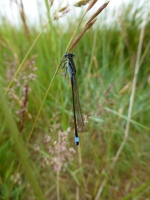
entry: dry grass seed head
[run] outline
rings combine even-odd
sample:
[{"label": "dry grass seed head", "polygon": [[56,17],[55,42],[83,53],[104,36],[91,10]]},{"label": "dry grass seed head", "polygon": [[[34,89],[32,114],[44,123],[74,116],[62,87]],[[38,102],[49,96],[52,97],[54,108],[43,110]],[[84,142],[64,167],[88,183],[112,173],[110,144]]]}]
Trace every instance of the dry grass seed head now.
[{"label": "dry grass seed head", "polygon": [[49,3],[50,1],[50,6],[52,6],[54,2],[54,0],[50,0]]},{"label": "dry grass seed head", "polygon": [[108,5],[109,1],[107,2],[100,7],[92,16],[88,21],[85,26],[88,25],[92,20],[93,22],[93,19],[97,17],[107,5]]},{"label": "dry grass seed head", "polygon": [[[66,6],[64,7],[59,9],[58,12],[55,13],[53,17],[53,20],[57,20],[62,17],[66,15],[70,10],[68,6]],[[60,13],[62,14],[59,14]]]},{"label": "dry grass seed head", "polygon": [[28,28],[25,15],[24,8],[22,0],[20,0],[20,6],[18,3],[18,7],[22,21],[24,28],[26,37],[28,40],[29,42],[30,40],[30,35],[29,28]]},{"label": "dry grass seed head", "polygon": [[[79,41],[85,32],[94,24],[97,19],[96,16],[98,16],[103,9],[108,5],[109,1],[108,2],[102,5],[92,16],[88,21],[86,24],[84,28],[78,35],[72,43],[69,48],[69,50],[70,52]],[[97,2],[95,1],[94,0],[90,7],[87,8],[91,8],[91,6],[92,6]]]},{"label": "dry grass seed head", "polygon": [[89,0],[82,0],[78,1],[78,2],[74,4],[74,6],[79,7],[86,5],[88,2],[89,4]]},{"label": "dry grass seed head", "polygon": [[66,6],[61,8],[57,11],[59,12],[62,12],[66,10],[68,7],[69,6]]},{"label": "dry grass seed head", "polygon": [[86,9],[86,13],[87,12],[94,6],[97,1],[98,0],[94,0],[90,2],[88,8]]},{"label": "dry grass seed head", "polygon": [[95,19],[92,20],[94,21],[89,22],[84,28],[78,35],[72,43],[69,49],[70,52],[79,41],[87,30],[94,24],[97,19],[96,17]]}]

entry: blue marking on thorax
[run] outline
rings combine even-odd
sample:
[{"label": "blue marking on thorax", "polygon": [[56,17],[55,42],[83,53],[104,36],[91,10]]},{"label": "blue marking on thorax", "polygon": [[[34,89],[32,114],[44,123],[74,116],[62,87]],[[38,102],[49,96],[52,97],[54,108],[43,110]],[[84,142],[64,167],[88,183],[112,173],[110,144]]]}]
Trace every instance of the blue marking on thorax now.
[{"label": "blue marking on thorax", "polygon": [[75,83],[74,82],[73,76],[74,72],[71,65],[69,61],[68,60],[67,66],[69,73],[71,84]]},{"label": "blue marking on thorax", "polygon": [[69,61],[68,62],[67,66],[68,68],[70,76],[71,75],[73,74],[73,71]]},{"label": "blue marking on thorax", "polygon": [[73,71],[69,64],[68,63],[69,73],[71,76],[73,73]]}]

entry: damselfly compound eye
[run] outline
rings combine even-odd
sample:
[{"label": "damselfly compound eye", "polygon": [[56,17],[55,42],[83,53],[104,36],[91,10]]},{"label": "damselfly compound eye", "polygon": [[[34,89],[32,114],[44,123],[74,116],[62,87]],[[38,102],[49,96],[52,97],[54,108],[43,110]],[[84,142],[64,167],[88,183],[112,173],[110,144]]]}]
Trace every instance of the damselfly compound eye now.
[{"label": "damselfly compound eye", "polygon": [[66,53],[66,55],[65,53],[63,57],[66,58],[68,57],[68,53]]},{"label": "damselfly compound eye", "polygon": [[75,54],[71,53],[70,52],[70,56],[71,58],[75,57]]}]

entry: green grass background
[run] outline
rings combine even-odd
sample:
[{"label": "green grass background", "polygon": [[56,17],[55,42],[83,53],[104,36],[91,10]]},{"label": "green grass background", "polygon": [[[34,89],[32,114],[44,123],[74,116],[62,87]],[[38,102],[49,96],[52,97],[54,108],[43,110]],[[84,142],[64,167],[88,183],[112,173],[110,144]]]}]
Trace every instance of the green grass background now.
[{"label": "green grass background", "polygon": [[[4,95],[6,89],[9,83],[6,78],[9,65],[16,70],[25,57],[42,28],[42,23],[40,29],[33,26],[28,26],[30,40],[28,40],[23,24],[18,28],[10,24],[3,18],[0,28],[0,80],[1,84],[0,93],[1,98],[0,129],[0,199],[30,199],[96,199],[97,192],[104,182],[105,182],[101,195],[98,199],[106,200],[131,199],[137,200],[138,199],[145,200],[150,198],[150,80],[150,22],[148,16],[145,29],[141,55],[142,59],[137,81],[136,89],[128,138],[122,151],[120,156],[116,162],[112,171],[110,168],[111,164],[123,140],[126,125],[132,86],[136,61],[141,28],[142,19],[145,12],[146,3],[137,8],[136,2],[123,8],[119,18],[108,25],[104,23],[108,17],[109,7],[99,16],[95,26],[87,32],[73,50],[76,55],[75,61],[77,69],[77,75],[80,97],[80,101],[84,115],[92,114],[85,125],[85,133],[80,135],[80,147],[76,147],[74,143],[74,138],[72,112],[72,104],[71,89],[68,78],[64,79],[61,75],[56,75],[52,83],[50,90],[39,115],[36,122],[35,121],[46,92],[53,77],[56,69],[64,53],[66,47],[80,18],[77,18],[75,23],[68,20],[69,28],[67,31],[63,29],[63,25],[54,23],[49,23],[44,30],[36,42],[25,61],[30,60],[32,56],[36,55],[35,64],[37,68],[36,74],[37,76],[36,80],[28,83],[31,90],[28,99],[28,112],[32,115],[32,120],[25,116],[24,127],[20,138],[18,133],[19,123],[19,117],[14,113],[20,108],[16,101],[11,110],[8,95]],[[58,140],[58,132],[66,130],[68,127],[72,127],[71,131],[68,136],[68,145],[76,150],[72,163],[67,166],[65,171],[61,171],[58,179],[58,175],[50,165],[42,169],[42,156],[47,154],[45,149],[44,134],[50,135],[53,140]],[[11,176],[15,174],[20,160],[22,162],[18,171],[20,175],[21,183],[13,183]],[[34,125],[35,125],[26,149],[24,147]],[[40,149],[39,153],[34,151],[34,144],[38,145]],[[18,78],[22,70],[27,70],[24,63],[17,76]],[[22,99],[19,88],[15,90],[17,96]],[[11,87],[15,87],[15,82]],[[47,14],[49,10],[47,6]]]}]

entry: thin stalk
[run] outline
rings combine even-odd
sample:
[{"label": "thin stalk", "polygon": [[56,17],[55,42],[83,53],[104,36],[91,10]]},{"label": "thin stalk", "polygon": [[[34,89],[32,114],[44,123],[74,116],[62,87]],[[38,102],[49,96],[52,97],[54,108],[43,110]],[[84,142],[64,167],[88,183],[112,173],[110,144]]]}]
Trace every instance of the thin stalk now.
[{"label": "thin stalk", "polygon": [[12,182],[10,186],[6,200],[9,200],[10,198],[11,193],[13,188],[14,182],[14,181],[19,170],[21,165],[21,161],[19,161],[19,163],[15,172],[13,181]]},{"label": "thin stalk", "polygon": [[79,197],[79,186],[76,186],[76,200],[77,200],[81,199]]},{"label": "thin stalk", "polygon": [[57,200],[60,200],[60,191],[59,180],[60,172],[58,170],[56,174],[56,180],[57,184],[56,188],[57,186]]},{"label": "thin stalk", "polygon": [[[56,174],[56,184],[57,196],[57,200],[60,200],[60,184],[59,183],[60,171],[57,171]],[[57,157],[58,155],[58,163],[60,160],[60,149],[59,149],[58,153]],[[60,134],[58,134],[58,141],[60,147]]]},{"label": "thin stalk", "polygon": [[83,172],[83,168],[82,159],[81,149],[81,145],[79,145],[78,148],[78,152],[79,164],[81,171],[81,175],[84,186],[86,191],[87,191],[87,187],[85,179]]}]

